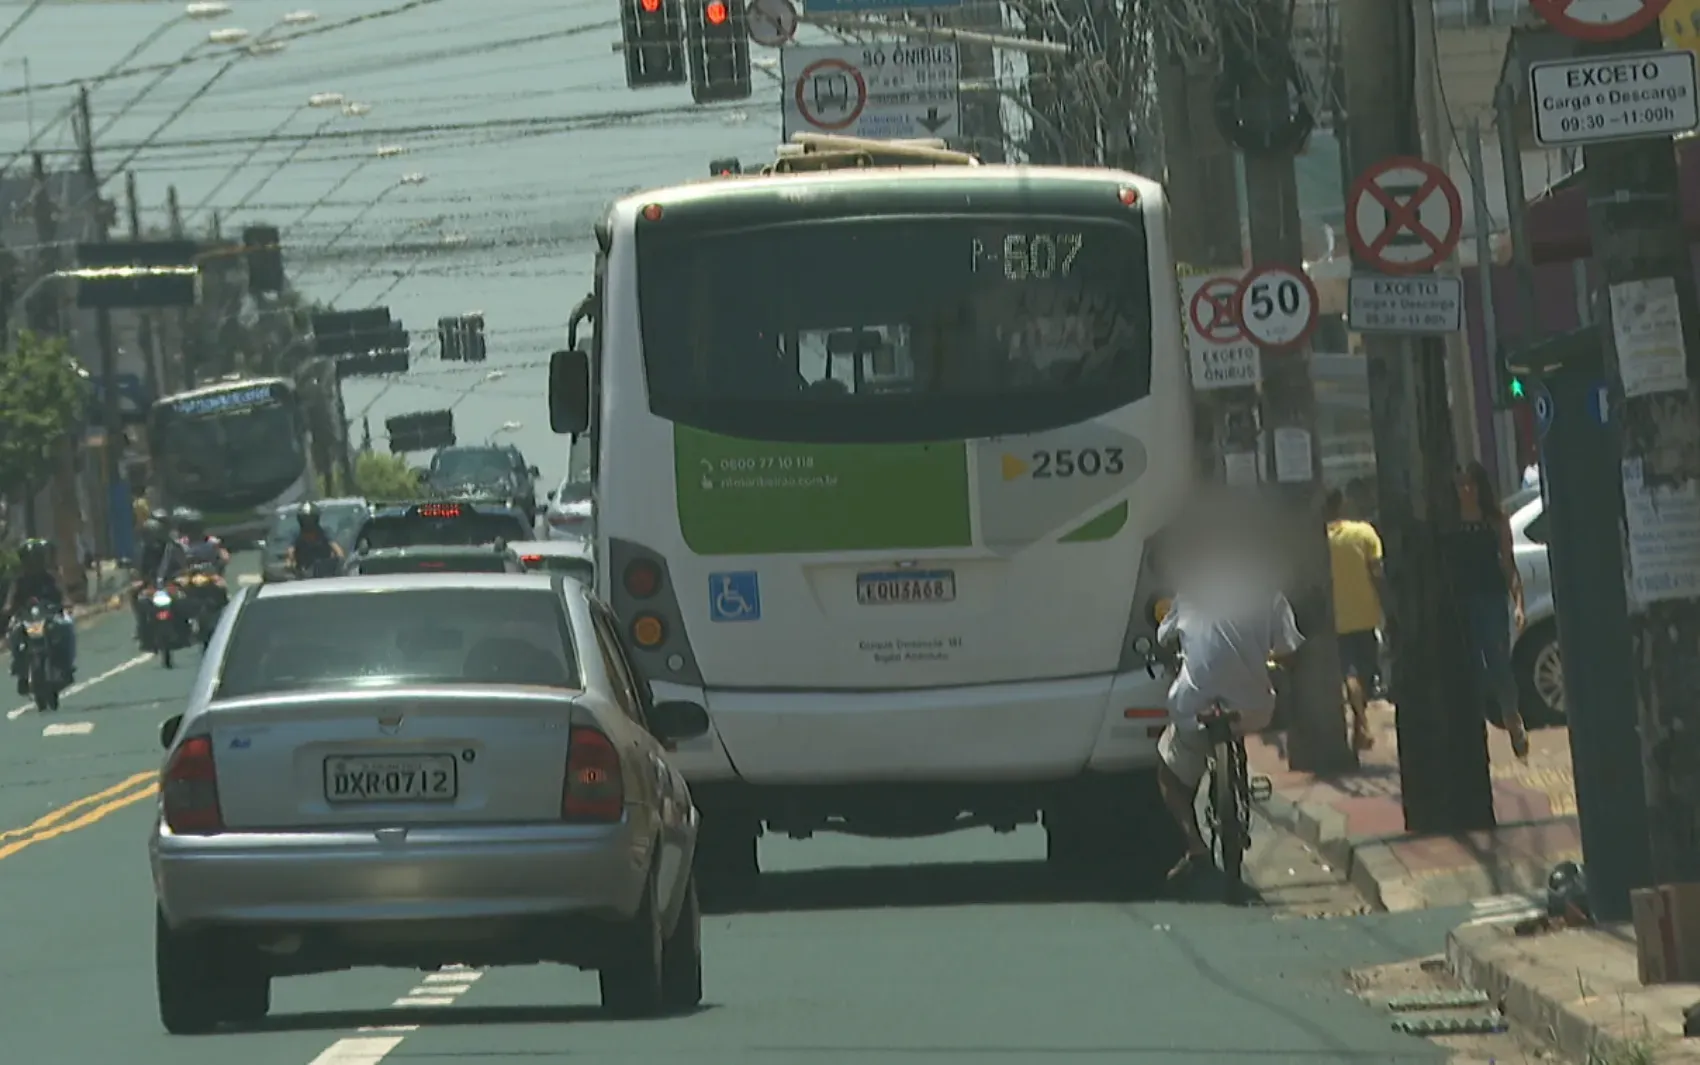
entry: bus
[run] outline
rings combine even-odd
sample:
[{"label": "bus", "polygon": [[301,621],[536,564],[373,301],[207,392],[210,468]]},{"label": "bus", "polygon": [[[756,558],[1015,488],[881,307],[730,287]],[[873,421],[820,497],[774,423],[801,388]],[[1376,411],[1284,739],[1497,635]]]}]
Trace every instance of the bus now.
[{"label": "bus", "polygon": [[307,422],[294,383],[282,377],[236,377],[158,399],[149,410],[149,444],[169,504],[194,507],[206,515],[209,531],[236,542],[262,537],[278,507],[310,499],[316,487],[308,443]]},{"label": "bus", "polygon": [[724,178],[643,192],[617,201],[598,225],[588,340],[551,356],[549,402],[552,429],[589,442],[598,591],[623,637],[638,698],[702,704],[714,729],[675,755],[704,819],[698,845],[705,890],[735,890],[759,874],[756,837],[833,831],[872,837],[918,837],[978,826],[1044,825],[1048,860],[1062,872],[1132,888],[1160,881],[1180,843],[1155,790],[1156,738],[1166,722],[1166,682],[1152,677],[1134,646],[1163,608],[1151,548],[1185,504],[1194,474],[1191,392],[1163,189],[1148,179],[1113,170],[946,164],[919,163]]}]

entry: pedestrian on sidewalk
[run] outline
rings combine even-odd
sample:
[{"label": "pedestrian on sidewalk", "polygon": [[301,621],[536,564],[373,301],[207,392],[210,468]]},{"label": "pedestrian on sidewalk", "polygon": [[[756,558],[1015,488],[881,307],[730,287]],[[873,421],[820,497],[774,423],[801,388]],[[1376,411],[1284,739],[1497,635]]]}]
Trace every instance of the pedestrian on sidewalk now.
[{"label": "pedestrian on sidewalk", "polygon": [[1346,703],[1350,709],[1353,747],[1362,752],[1374,747],[1367,721],[1367,702],[1374,689],[1380,654],[1378,631],[1383,622],[1382,572],[1382,542],[1375,528],[1367,522],[1350,520],[1346,518],[1344,492],[1337,488],[1329,492],[1326,503],[1327,533],[1330,551],[1335,616]]},{"label": "pedestrian on sidewalk", "polygon": [[1477,674],[1478,689],[1490,722],[1496,721],[1506,729],[1517,758],[1527,759],[1530,744],[1518,704],[1518,694],[1511,654],[1513,632],[1521,633],[1526,621],[1522,584],[1516,564],[1509,519],[1498,504],[1488,472],[1478,460],[1456,471],[1454,480],[1459,506],[1460,525],[1443,537],[1448,573],[1465,616],[1465,633]]}]

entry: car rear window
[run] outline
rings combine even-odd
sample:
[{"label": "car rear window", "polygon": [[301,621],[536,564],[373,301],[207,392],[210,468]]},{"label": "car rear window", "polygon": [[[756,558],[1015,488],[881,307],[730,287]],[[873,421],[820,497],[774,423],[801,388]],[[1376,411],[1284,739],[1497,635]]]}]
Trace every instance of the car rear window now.
[{"label": "car rear window", "polygon": [[221,666],[217,694],[225,698],[342,688],[402,685],[519,685],[574,689],[581,686],[567,615],[556,594],[546,589],[409,588],[341,594],[258,597],[242,608]]},{"label": "car rear window", "polygon": [[360,575],[379,575],[438,572],[477,572],[486,573],[505,572],[508,564],[503,556],[494,554],[487,556],[470,555],[446,557],[393,557],[360,559],[353,568]]},{"label": "car rear window", "polygon": [[517,517],[501,514],[470,513],[463,516],[448,518],[429,518],[409,515],[376,517],[367,522],[360,534],[359,551],[427,545],[475,545],[491,543],[499,539],[506,541],[522,541],[532,538],[523,521]]},{"label": "car rear window", "polygon": [[588,560],[566,556],[522,556],[527,570],[566,575],[584,582],[592,582],[594,578],[594,564]]}]

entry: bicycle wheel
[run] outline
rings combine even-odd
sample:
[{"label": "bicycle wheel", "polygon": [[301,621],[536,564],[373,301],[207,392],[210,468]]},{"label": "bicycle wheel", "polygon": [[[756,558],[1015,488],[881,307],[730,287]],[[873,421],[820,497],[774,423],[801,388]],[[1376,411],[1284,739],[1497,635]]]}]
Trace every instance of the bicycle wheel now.
[{"label": "bicycle wheel", "polygon": [[1242,888],[1243,862],[1246,850],[1247,828],[1235,781],[1240,768],[1235,756],[1235,745],[1231,739],[1216,744],[1213,762],[1211,799],[1215,817],[1216,840],[1224,879],[1224,901],[1235,904],[1239,901]]}]

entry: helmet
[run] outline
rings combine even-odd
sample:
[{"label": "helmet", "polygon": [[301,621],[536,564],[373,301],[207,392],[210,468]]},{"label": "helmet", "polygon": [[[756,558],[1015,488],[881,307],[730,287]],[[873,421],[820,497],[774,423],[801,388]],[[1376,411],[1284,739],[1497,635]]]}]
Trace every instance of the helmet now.
[{"label": "helmet", "polygon": [[141,532],[143,540],[146,544],[157,545],[165,540],[168,534],[166,524],[158,517],[150,517],[143,525]]},{"label": "helmet", "polygon": [[199,537],[203,535],[205,530],[205,521],[203,515],[197,510],[187,507],[180,507],[173,511],[172,518],[176,527],[184,536]]},{"label": "helmet", "polygon": [[297,514],[298,524],[301,528],[319,528],[321,523],[321,513],[316,504],[309,502],[301,506]]},{"label": "helmet", "polygon": [[52,555],[52,544],[47,540],[36,538],[25,539],[20,546],[18,554],[20,563],[25,570],[38,571],[46,569]]}]

